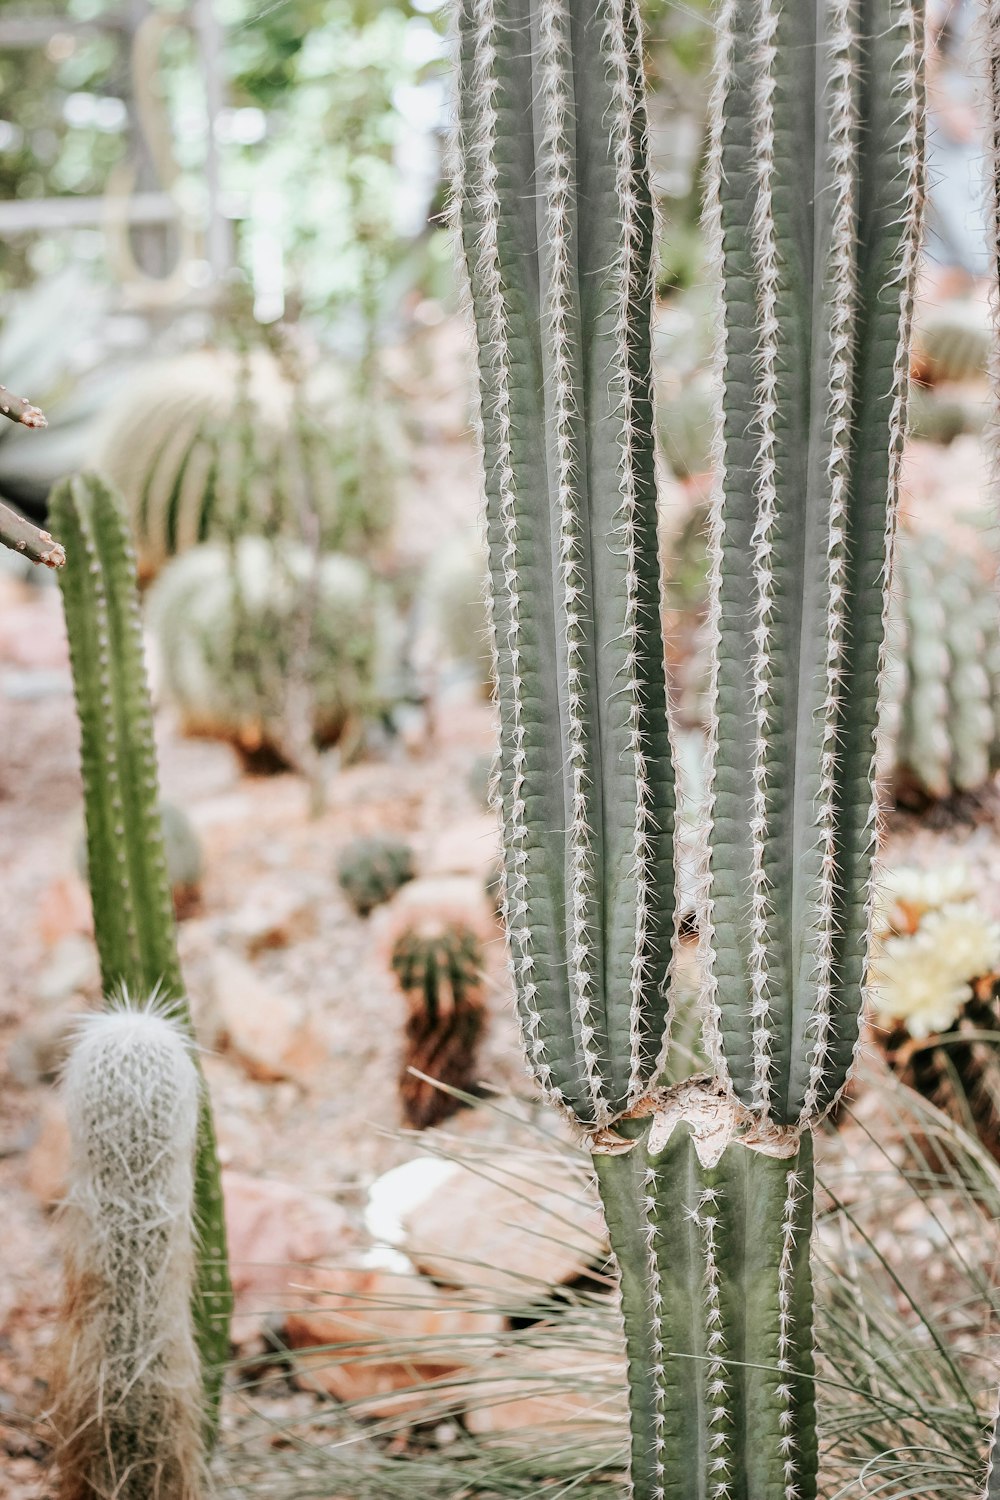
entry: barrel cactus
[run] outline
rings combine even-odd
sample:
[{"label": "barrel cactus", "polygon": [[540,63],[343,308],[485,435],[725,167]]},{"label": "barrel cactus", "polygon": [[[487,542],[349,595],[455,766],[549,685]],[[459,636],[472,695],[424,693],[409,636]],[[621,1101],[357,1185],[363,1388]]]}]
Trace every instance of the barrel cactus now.
[{"label": "barrel cactus", "polygon": [[412,847],[402,839],[385,835],[356,838],[342,852],[337,865],[338,881],[356,912],[365,917],[379,905],[389,900],[402,885],[413,879],[416,872]]},{"label": "barrel cactus", "polygon": [[476,1085],[475,1064],[485,1021],[483,986],[483,947],[475,927],[445,909],[437,913],[431,909],[409,915],[396,934],[391,949],[391,968],[406,1002],[407,1014],[404,1029],[404,1058],[398,1085],[404,1122],[413,1129],[423,1129],[441,1122],[461,1107],[453,1095],[416,1076],[411,1069],[453,1089],[469,1092]]},{"label": "barrel cactus", "polygon": [[[114,996],[124,987],[136,995],[157,993],[163,1009],[193,1035],[179,958],[160,816],[156,757],[141,634],[135,560],[122,503],[96,475],[85,475],[61,482],[53,492],[50,509],[52,528],[66,548],[67,562],[60,576],[80,730],[87,838],[87,858],[95,934],[105,995]],[[207,1090],[201,1088],[195,1165],[196,1271],[192,1294],[193,1320],[202,1364],[203,1408],[209,1429],[216,1423],[232,1304],[220,1179],[213,1120]]]},{"label": "barrel cactus", "polygon": [[[250,536],[240,539],[233,549],[222,543],[207,543],[172,561],[149,595],[149,616],[162,661],[165,691],[178,708],[186,732],[229,739],[246,753],[288,759],[288,684],[297,673],[311,697],[312,731],[318,743],[330,743],[375,707],[377,639],[381,606],[370,571],[359,560],[336,554],[325,554],[318,562],[299,544]],[[308,645],[302,649],[303,627]]]},{"label": "barrel cactus", "polygon": [[897,793],[905,800],[936,798],[981,787],[1000,764],[1000,607],[994,582],[983,574],[977,562],[943,543],[939,537],[910,535],[899,549],[899,579],[893,618],[890,725],[894,732]]},{"label": "barrel cactus", "polygon": [[815,1500],[817,1465],[809,1245],[812,1216],[812,1128],[840,1095],[854,1057],[862,1006],[875,807],[874,744],[908,375],[908,348],[922,188],[921,30],[919,9],[905,0],[722,1],[712,111],[709,216],[720,282],[716,488],[711,527],[711,830],[699,924],[709,979],[703,999],[712,1076],[657,1089],[670,1018],[668,967],[674,923],[673,790],[659,602],[650,346],[653,234],[638,6],[627,0],[459,0],[458,208],[477,336],[500,747],[506,926],[527,1057],[545,1094],[572,1117],[590,1142],[620,1277],[630,1385],[633,1490],[639,1500]]},{"label": "barrel cactus", "polygon": [[939,305],[923,307],[916,327],[914,341],[913,366],[921,381],[929,385],[944,381],[963,381],[985,376],[991,353],[993,335],[986,300],[971,298],[949,298]]},{"label": "barrel cactus", "polygon": [[350,416],[341,398],[313,406],[272,353],[261,348],[243,356],[232,350],[208,349],[151,365],[108,415],[95,440],[92,463],[125,497],[143,577],[155,576],[169,558],[206,540],[239,532],[300,534],[303,505],[315,511],[328,549],[359,554],[384,535],[391,520],[391,488],[384,484],[374,496],[361,479]]},{"label": "barrel cactus", "polygon": [[71,1161],[64,1224],[66,1271],[65,1305],[53,1366],[53,1423],[58,1437],[56,1494],[60,1500],[146,1500],[152,1496],[197,1500],[208,1493],[203,1432],[203,1392],[191,1310],[195,1271],[194,1167],[201,1089],[188,1038],[177,1022],[151,1005],[132,1007],[126,1000],[83,1023],[66,1066],[63,1085],[71,1144]]}]

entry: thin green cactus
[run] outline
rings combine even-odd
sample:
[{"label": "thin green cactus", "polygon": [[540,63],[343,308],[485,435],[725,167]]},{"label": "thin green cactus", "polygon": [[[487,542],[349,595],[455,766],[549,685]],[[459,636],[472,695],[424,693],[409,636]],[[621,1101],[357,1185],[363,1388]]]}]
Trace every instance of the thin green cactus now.
[{"label": "thin green cactus", "polygon": [[62,1078],[72,1150],[64,1225],[66,1280],[63,1317],[53,1367],[53,1423],[58,1437],[56,1493],[60,1500],[195,1500],[207,1493],[202,1386],[191,1308],[195,1272],[194,1167],[201,1087],[186,1030],[153,1004],[135,1006],[125,996],[104,1013],[84,1020]]},{"label": "thin green cactus", "polygon": [[414,854],[410,845],[402,839],[386,835],[356,838],[341,853],[337,866],[338,881],[358,915],[366,916],[379,905],[389,900],[401,886],[414,878],[416,871]]},{"label": "thin green cactus", "polygon": [[[158,777],[135,578],[135,559],[120,501],[96,475],[85,475],[61,482],[53,493],[50,509],[53,527],[67,547],[68,563],[60,575],[81,734],[81,757],[87,821],[87,852],[95,931],[105,995],[112,995],[124,987],[134,994],[157,994],[190,1031],[191,1023],[177,951],[175,925],[158,805]],[[199,1234],[198,1267],[194,1312],[210,1421],[217,1416],[232,1300],[228,1276],[224,1218],[213,1122],[207,1090],[202,1091],[196,1169],[196,1217]]]},{"label": "thin green cactus", "polygon": [[638,13],[631,0],[459,0],[458,203],[478,342],[496,677],[501,718],[499,800],[504,822],[506,919],[522,1030],[537,1081],[590,1135],[621,1280],[631,1399],[633,1489],[640,1500],[815,1500],[817,1472],[808,1248],[812,1209],[810,1129],[843,1089],[859,1036],[875,821],[874,738],[884,651],[885,615],[908,379],[907,358],[922,190],[921,11],[907,0],[722,0],[712,120],[709,219],[722,290],[717,365],[721,392],[712,529],[712,833],[701,906],[707,1043],[717,1077],[656,1091],[669,1017],[668,966],[674,921],[672,853],[673,788],[659,611],[649,330],[652,232]]}]

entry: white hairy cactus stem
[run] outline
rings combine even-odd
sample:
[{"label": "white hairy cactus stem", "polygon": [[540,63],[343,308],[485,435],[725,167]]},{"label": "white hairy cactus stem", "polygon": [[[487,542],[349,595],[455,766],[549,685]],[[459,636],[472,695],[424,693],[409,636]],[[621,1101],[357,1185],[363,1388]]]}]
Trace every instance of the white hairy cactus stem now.
[{"label": "white hairy cactus stem", "polygon": [[70,1186],[64,1210],[65,1301],[54,1366],[53,1420],[58,1436],[58,1500],[199,1500],[205,1492],[202,1379],[190,1308],[195,1271],[193,1204],[195,1150],[200,1100],[199,1078],[185,1032],[154,1003],[134,1007],[125,997],[111,1009],[83,1021],[66,1067],[63,1086],[71,1143]]}]

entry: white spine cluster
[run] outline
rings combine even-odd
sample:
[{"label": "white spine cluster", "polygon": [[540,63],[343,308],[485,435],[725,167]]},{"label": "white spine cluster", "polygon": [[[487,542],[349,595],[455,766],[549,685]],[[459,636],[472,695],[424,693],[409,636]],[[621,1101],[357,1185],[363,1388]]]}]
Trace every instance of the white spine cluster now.
[{"label": "white spine cluster", "polygon": [[794,1431],[795,1415],[792,1382],[795,1376],[795,1335],[793,1303],[796,1276],[795,1263],[795,1239],[799,1226],[799,1206],[806,1189],[798,1173],[793,1168],[787,1175],[787,1191],[782,1220],[782,1242],[778,1268],[778,1364],[779,1380],[775,1393],[782,1405],[779,1421],[781,1429],[781,1450],[784,1461],[785,1500],[798,1500],[799,1490]]},{"label": "white spine cluster", "polygon": [[723,392],[727,360],[727,343],[723,297],[723,232],[721,194],[723,178],[723,144],[726,104],[733,82],[735,0],[723,0],[716,22],[715,78],[709,105],[709,144],[706,168],[705,227],[708,252],[717,285],[713,371],[716,416],[712,447],[714,483],[708,539],[709,576],[709,612],[706,631],[711,663],[708,693],[708,754],[705,811],[699,831],[696,857],[699,923],[699,953],[703,984],[704,1042],[716,1076],[729,1087],[729,1076],[721,1041],[721,1012],[718,1001],[718,983],[714,967],[715,937],[710,868],[710,841],[715,805],[714,781],[716,753],[719,741],[718,701],[724,518],[723,510],[726,455]]},{"label": "white spine cluster", "polygon": [[655,1168],[649,1167],[645,1177],[646,1196],[643,1203],[644,1231],[646,1240],[648,1289],[654,1362],[651,1372],[655,1396],[654,1436],[655,1454],[654,1462],[655,1486],[651,1500],[664,1500],[666,1438],[664,1400],[666,1389],[666,1363],[667,1355],[663,1321],[664,1296],[658,1254],[656,1215],[659,1198],[659,1187]]},{"label": "white spine cluster", "polygon": [[572,126],[572,80],[569,56],[569,15],[565,0],[541,0],[539,11],[539,69],[543,132],[540,156],[545,203],[549,280],[543,309],[553,367],[552,391],[557,470],[556,504],[559,521],[559,550],[567,663],[567,744],[571,794],[569,833],[570,894],[569,979],[575,995],[582,1053],[596,1121],[603,1125],[610,1117],[595,1040],[596,960],[592,951],[591,920],[595,891],[589,807],[592,782],[588,753],[589,731],[586,698],[587,659],[587,581],[583,561],[585,543],[578,482],[580,460],[574,431],[578,420],[572,335],[573,303],[573,198],[575,187],[569,136]]},{"label": "white spine cluster", "polygon": [[[892,377],[893,404],[890,421],[888,498],[884,556],[884,578],[888,582],[892,576],[898,500],[907,414],[910,339],[920,251],[920,230],[924,205],[924,148],[925,126],[923,9],[906,0],[897,0],[895,26],[901,38],[900,58],[903,70],[899,87],[906,126],[902,144],[902,189],[899,221],[901,254],[898,331]],[[866,976],[871,972],[873,918],[876,912],[882,873],[878,857],[881,815],[880,791],[875,778],[877,747],[873,746],[871,766],[873,793],[868,815],[871,864],[865,899],[866,929]],[[883,606],[883,637],[878,666],[878,709],[881,718],[889,677],[886,641],[889,637],[890,591],[886,587]],[[865,1006],[871,1003],[871,987],[866,979],[863,994]],[[860,1028],[854,1058],[863,1046]]]},{"label": "white spine cluster", "polygon": [[856,299],[856,205],[854,157],[857,146],[857,115],[854,86],[856,29],[855,0],[837,0],[832,16],[830,48],[830,159],[834,202],[831,259],[832,303],[827,421],[830,444],[827,470],[830,486],[830,509],[828,533],[826,686],[817,813],[821,858],[816,934],[815,996],[810,1028],[813,1040],[809,1076],[799,1120],[804,1124],[816,1116],[827,1064],[834,988],[834,950],[838,872],[835,792],[838,762],[838,719],[846,642],[845,601],[847,584],[845,527],[850,473],[850,438],[853,370],[852,322]]},{"label": "white spine cluster", "polygon": [[707,1467],[712,1500],[730,1500],[732,1482],[730,1456],[727,1452],[732,1419],[727,1400],[726,1366],[728,1353],[725,1336],[725,1319],[721,1302],[721,1280],[718,1260],[716,1232],[719,1222],[716,1206],[720,1191],[709,1187],[701,1190],[697,1204],[686,1209],[687,1216],[701,1231],[703,1257],[703,1281],[707,1374],[706,1392],[708,1399],[709,1457]]},{"label": "white spine cluster", "polygon": [[142,1008],[119,1007],[85,1021],[66,1067],[64,1089],[72,1147],[70,1186],[66,1208],[66,1304],[55,1373],[54,1422],[60,1437],[60,1500],[147,1500],[195,1500],[203,1493],[202,1381],[190,1310],[195,1271],[193,1208],[195,1147],[200,1098],[198,1074],[183,1030],[150,1004]]},{"label": "white spine cluster", "polygon": [[475,171],[478,216],[481,224],[478,267],[489,320],[495,390],[494,409],[484,416],[495,425],[498,449],[496,472],[504,547],[502,565],[508,626],[505,640],[493,642],[498,658],[506,653],[510,671],[511,716],[507,732],[511,738],[511,783],[508,802],[498,801],[505,823],[505,841],[512,854],[512,873],[504,863],[503,890],[512,972],[520,1003],[519,1012],[525,1048],[545,1093],[554,1094],[550,1067],[545,1058],[528,915],[528,830],[525,814],[526,735],[520,671],[520,617],[516,478],[513,457],[510,379],[510,331],[501,267],[499,239],[501,209],[496,158],[498,119],[496,99],[500,86],[497,74],[497,19],[494,0],[474,0],[475,41],[474,92],[479,102],[475,130],[467,146]]},{"label": "white spine cluster", "polygon": [[778,510],[777,475],[775,459],[779,341],[778,299],[780,274],[773,201],[774,155],[774,96],[777,88],[775,39],[779,12],[774,0],[762,0],[753,47],[759,68],[754,99],[754,150],[757,185],[753,230],[757,280],[760,373],[755,418],[759,433],[756,485],[758,512],[752,540],[756,601],[752,671],[754,706],[753,796],[751,817],[752,873],[749,964],[755,1104],[766,1115],[770,1100],[772,1030],[768,985],[767,935],[770,904],[765,866],[768,835],[768,768],[775,758],[769,733],[771,681],[775,665],[771,640],[774,603],[773,537]]},{"label": "white spine cluster", "polygon": [[642,722],[646,684],[640,672],[642,624],[640,617],[637,520],[638,496],[635,456],[642,437],[637,424],[635,378],[631,364],[632,324],[635,306],[653,295],[653,264],[642,267],[641,190],[636,171],[634,135],[642,95],[634,80],[642,78],[641,31],[634,0],[610,0],[605,35],[613,102],[610,115],[617,195],[620,206],[621,239],[616,274],[618,293],[615,311],[616,381],[620,398],[620,520],[616,533],[626,561],[626,607],[623,635],[628,644],[625,674],[629,705],[630,745],[635,773],[635,814],[632,872],[636,889],[635,936],[630,989],[630,1102],[634,1102],[648,1085],[653,1059],[643,1054],[643,1024],[650,953],[648,949],[649,898],[651,893],[650,846],[652,789],[648,773]]}]

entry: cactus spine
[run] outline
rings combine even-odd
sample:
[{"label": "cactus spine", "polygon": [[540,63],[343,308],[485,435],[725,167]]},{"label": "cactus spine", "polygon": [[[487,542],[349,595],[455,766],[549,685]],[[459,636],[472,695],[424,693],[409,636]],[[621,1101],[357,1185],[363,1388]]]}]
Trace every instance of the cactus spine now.
[{"label": "cactus spine", "polygon": [[[177,949],[174,917],[158,805],[158,778],[135,579],[135,561],[120,501],[97,477],[87,474],[59,483],[51,497],[51,522],[67,549],[68,562],[60,576],[81,734],[81,756],[87,823],[87,857],[96,937],[105,994],[112,995],[124,987],[134,994],[158,993],[169,1010],[191,1029]],[[199,1238],[194,1314],[197,1339],[203,1362],[207,1409],[213,1421],[221,1389],[222,1367],[228,1355],[228,1327],[231,1307],[222,1201],[213,1124],[207,1091],[202,1090],[196,1169],[196,1220]]]},{"label": "cactus spine", "polygon": [[706,1031],[717,1078],[654,1091],[669,1017],[666,980],[673,923],[673,788],[658,602],[649,333],[652,215],[647,172],[640,25],[631,0],[460,0],[459,207],[478,341],[496,676],[501,716],[499,799],[504,821],[506,915],[518,1004],[529,1057],[542,1088],[589,1132],[621,1279],[631,1398],[632,1482],[638,1500],[815,1500],[817,1477],[808,1245],[812,1208],[810,1127],[838,1096],[855,1053],[862,1000],[874,825],[874,742],[905,399],[921,185],[921,14],[908,0],[724,0],[719,13],[709,215],[720,276],[718,486],[713,511],[712,833],[703,904]]},{"label": "cactus spine", "polygon": [[184,1029],[151,1006],[133,1009],[126,1004],[84,1021],[65,1070],[64,1085],[72,1153],[66,1224],[66,1302],[54,1373],[54,1424],[60,1437],[58,1500],[198,1500],[205,1492],[202,1385],[191,1314],[191,1290],[194,1278],[193,1170],[201,1085]]}]

